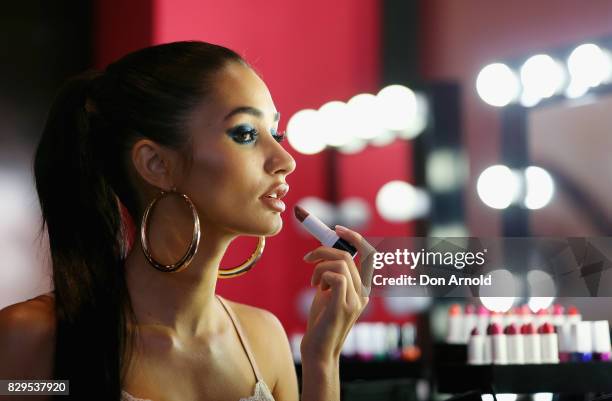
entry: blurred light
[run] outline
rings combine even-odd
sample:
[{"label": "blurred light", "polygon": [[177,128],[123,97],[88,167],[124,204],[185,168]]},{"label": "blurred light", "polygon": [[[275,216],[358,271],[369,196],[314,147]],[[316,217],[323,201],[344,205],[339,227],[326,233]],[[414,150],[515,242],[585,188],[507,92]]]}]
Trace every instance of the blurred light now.
[{"label": "blurred light", "polygon": [[506,166],[502,165],[495,165],[489,167],[482,172],[479,177],[477,183],[477,192],[482,201],[489,207],[497,209],[505,209],[515,200],[518,195],[520,182],[515,173]]},{"label": "blurred light", "polygon": [[407,182],[396,180],[398,181],[391,181],[383,185],[378,192],[376,198],[376,206],[377,210],[382,217],[389,221],[396,222],[404,222],[423,217],[428,214],[430,206],[430,200],[428,194],[421,189],[414,187]]},{"label": "blurred light", "polygon": [[383,133],[382,133],[378,136],[377,137],[370,140],[370,144],[380,147],[385,146],[393,142],[396,138],[396,133],[392,131],[387,131]]},{"label": "blurred light", "polygon": [[[505,393],[497,393],[496,396],[497,401],[516,401],[517,399],[517,394]],[[484,401],[493,401],[496,399],[491,395],[493,394],[482,394],[481,396],[481,400]]]},{"label": "blurred light", "polygon": [[585,92],[589,87],[595,87],[608,80],[612,72],[612,67],[609,55],[596,44],[582,44],[572,51],[567,61],[568,69],[571,79],[571,86],[578,88],[585,88]]},{"label": "blurred light", "polygon": [[532,397],[533,401],[552,401],[553,399],[553,393],[536,393],[532,395]]},{"label": "blurred light", "polygon": [[382,125],[382,118],[378,100],[374,95],[365,93],[356,95],[347,102],[351,132],[358,138],[369,140],[376,137],[385,131]]},{"label": "blurred light", "polygon": [[433,225],[428,234],[429,236],[438,238],[459,237],[468,237],[469,233],[467,229],[463,223],[450,223],[448,224],[439,224]]},{"label": "blurred light", "polygon": [[340,203],[338,212],[339,216],[340,224],[346,226],[354,228],[363,228],[370,220],[371,216],[370,207],[367,201],[358,197],[352,197],[344,200]]},{"label": "blurred light", "polygon": [[449,192],[460,188],[463,184],[468,174],[468,167],[465,159],[461,153],[455,150],[442,148],[432,151],[426,161],[426,179],[428,187],[437,192]]},{"label": "blurred light", "polygon": [[555,298],[553,297],[530,297],[528,302],[528,306],[530,310],[534,313],[536,313],[541,310],[549,308],[552,304]]},{"label": "blurred light", "polygon": [[429,114],[429,108],[427,100],[425,96],[417,92],[416,97],[416,113],[414,117],[410,122],[407,128],[398,132],[397,134],[400,138],[408,140],[413,139],[422,133],[425,129],[427,125]]},{"label": "blurred light", "polygon": [[556,285],[551,275],[544,271],[537,269],[532,269],[527,274],[528,294],[533,298],[531,299],[538,298],[534,301],[534,305],[539,305],[550,301],[550,303],[544,307],[548,307],[553,301],[556,294]]},{"label": "blurred light", "polygon": [[361,151],[367,146],[367,142],[362,139],[354,138],[348,143],[343,145],[338,148],[338,151],[344,154],[355,154]]},{"label": "blurred light", "polygon": [[412,315],[420,313],[426,310],[432,303],[432,298],[425,296],[406,296],[405,290],[401,287],[396,289],[391,289],[385,292],[385,296],[382,299],[384,307],[389,314],[396,317],[404,317],[407,315]]},{"label": "blurred light", "polygon": [[521,66],[520,74],[523,90],[522,102],[526,106],[531,106],[537,103],[541,99],[550,97],[560,91],[565,81],[565,74],[561,64],[548,55],[540,54],[531,57]]},{"label": "blurred light", "polygon": [[476,88],[479,95],[483,101],[493,106],[500,107],[506,106],[517,98],[520,89],[518,79],[516,75],[507,65],[500,63],[494,63],[484,67],[478,75],[476,82]]},{"label": "blurred light", "polygon": [[380,90],[376,96],[379,105],[383,127],[389,130],[400,131],[407,130],[411,125],[417,114],[417,101],[415,93],[410,89],[401,85],[391,85]]},{"label": "blurred light", "polygon": [[349,122],[349,114],[347,104],[339,101],[331,101],[320,107],[318,111],[319,115],[319,121],[321,133],[328,145],[337,147],[342,146],[348,143],[352,140],[353,136]]},{"label": "blurred light", "polygon": [[542,168],[534,166],[530,166],[525,169],[526,191],[526,195],[524,203],[527,208],[532,209],[538,209],[542,208],[548,204],[552,198],[554,193],[554,183],[552,178],[548,172]]},{"label": "blurred light", "polygon": [[[498,312],[506,312],[513,306],[519,293],[519,284],[514,275],[509,270],[503,269],[499,269],[490,272],[491,278],[491,285],[481,285],[479,288],[479,297],[481,302],[488,310]],[[514,294],[511,296],[496,296],[496,294]]]},{"label": "blurred light", "polygon": [[320,123],[319,115],[316,110],[308,109],[304,109],[293,115],[288,122],[287,129],[287,139],[290,145],[297,151],[303,154],[315,154],[321,152],[326,146],[326,139]]},{"label": "blurred light", "polygon": [[566,97],[571,98],[571,99],[578,98],[582,96],[587,93],[589,87],[585,85],[582,85],[572,80],[568,86],[565,92]]}]

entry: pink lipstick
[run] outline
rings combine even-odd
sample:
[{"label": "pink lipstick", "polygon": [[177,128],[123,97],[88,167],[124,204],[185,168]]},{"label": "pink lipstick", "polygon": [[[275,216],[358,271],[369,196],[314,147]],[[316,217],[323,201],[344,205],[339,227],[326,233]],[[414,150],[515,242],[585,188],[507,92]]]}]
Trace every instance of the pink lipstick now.
[{"label": "pink lipstick", "polygon": [[357,252],[356,248],[346,241],[338,236],[335,231],[330,228],[315,216],[299,206],[294,206],[294,212],[296,217],[305,228],[311,234],[320,241],[322,245],[331,247],[348,252],[354,258]]}]

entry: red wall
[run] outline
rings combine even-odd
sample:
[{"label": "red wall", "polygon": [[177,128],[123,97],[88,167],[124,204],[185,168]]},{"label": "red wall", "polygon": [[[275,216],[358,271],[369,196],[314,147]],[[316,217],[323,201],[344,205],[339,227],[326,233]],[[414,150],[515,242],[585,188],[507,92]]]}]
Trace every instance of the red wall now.
[{"label": "red wall", "polygon": [[486,167],[499,161],[499,141],[500,125],[498,109],[489,106],[480,100],[475,89],[476,76],[482,67],[492,62],[535,54],[555,47],[576,44],[595,38],[612,34],[612,2],[605,0],[516,0],[511,2],[483,0],[428,0],[422,1],[421,30],[422,41],[420,62],[422,75],[428,79],[454,79],[463,85],[462,103],[465,141],[470,157],[471,180],[467,189],[468,221],[473,236],[500,235],[499,212],[485,206],[477,197],[475,185],[477,177]]}]

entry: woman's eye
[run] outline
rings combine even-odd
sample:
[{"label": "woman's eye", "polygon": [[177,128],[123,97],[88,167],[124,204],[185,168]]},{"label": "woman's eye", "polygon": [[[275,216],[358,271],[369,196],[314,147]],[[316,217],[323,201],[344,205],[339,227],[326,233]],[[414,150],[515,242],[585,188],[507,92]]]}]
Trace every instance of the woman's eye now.
[{"label": "woman's eye", "polygon": [[257,138],[258,134],[257,130],[255,128],[248,126],[240,126],[231,131],[230,130],[230,135],[234,141],[238,143],[245,144],[253,142]]},{"label": "woman's eye", "polygon": [[284,141],[285,139],[285,132],[282,132],[278,133],[276,129],[272,129],[271,132],[272,135],[276,141],[280,143]]}]

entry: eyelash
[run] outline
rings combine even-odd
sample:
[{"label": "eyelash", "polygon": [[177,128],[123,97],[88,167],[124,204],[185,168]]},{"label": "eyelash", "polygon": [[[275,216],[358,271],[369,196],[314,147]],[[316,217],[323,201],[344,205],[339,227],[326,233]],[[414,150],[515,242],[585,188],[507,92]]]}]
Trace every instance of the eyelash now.
[{"label": "eyelash", "polygon": [[[249,130],[243,130],[239,128],[233,130],[231,134],[232,139],[238,143],[243,144],[248,144],[254,142],[259,135],[259,134],[255,128],[247,129]],[[279,143],[282,143],[285,139],[285,135],[283,131],[282,133],[278,134],[273,134],[274,139]],[[248,134],[250,134],[253,138],[249,140],[240,141],[236,139]]]}]

